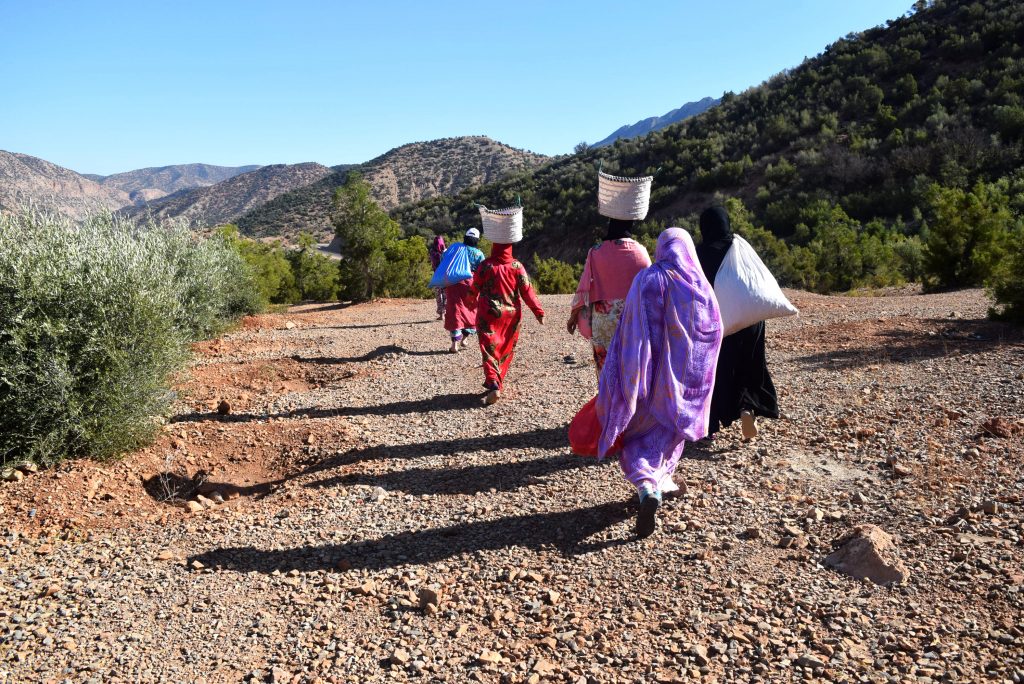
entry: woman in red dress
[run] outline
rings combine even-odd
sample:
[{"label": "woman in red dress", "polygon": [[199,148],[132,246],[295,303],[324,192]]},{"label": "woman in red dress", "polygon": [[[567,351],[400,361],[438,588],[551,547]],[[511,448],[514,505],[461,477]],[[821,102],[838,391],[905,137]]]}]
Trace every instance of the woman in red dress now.
[{"label": "woman in red dress", "polygon": [[488,404],[493,404],[500,398],[505,377],[512,361],[519,334],[523,300],[539,322],[543,325],[544,312],[532,287],[526,269],[512,256],[512,244],[493,243],[490,255],[474,273],[473,290],[477,295],[477,329],[482,356],[485,379],[484,387],[489,389],[484,401]]}]

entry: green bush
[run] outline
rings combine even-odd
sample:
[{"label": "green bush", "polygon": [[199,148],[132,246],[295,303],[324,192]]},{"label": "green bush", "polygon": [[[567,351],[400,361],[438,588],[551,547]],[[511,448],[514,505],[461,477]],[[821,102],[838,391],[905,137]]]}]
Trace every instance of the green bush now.
[{"label": "green bush", "polygon": [[977,183],[970,191],[933,184],[928,188],[929,220],[925,239],[924,258],[927,285],[934,287],[980,286],[999,263],[1003,253],[1003,247],[1012,218],[1007,195],[998,184]]},{"label": "green bush", "polygon": [[268,243],[241,237],[237,226],[230,224],[217,228],[217,234],[238,253],[249,267],[254,277],[263,307],[269,304],[289,304],[299,302],[300,294],[296,287],[294,273],[286,256],[286,252],[279,241]]},{"label": "green bush", "polygon": [[985,285],[996,302],[990,314],[998,318],[1024,323],[1024,227],[1019,223],[1006,237],[1006,256],[996,265]]},{"label": "green bush", "polygon": [[158,426],[153,417],[162,414],[170,404],[169,380],[187,359],[189,342],[225,327],[236,315],[256,311],[260,299],[250,270],[222,238],[198,239],[182,225],[138,225],[108,216],[94,217],[79,225],[62,218],[30,214],[0,216],[0,458],[4,463],[31,460],[48,465],[68,456],[110,457],[147,442]]},{"label": "green bush", "polygon": [[573,266],[554,258],[541,259],[536,253],[533,258],[532,268],[534,275],[532,280],[539,293],[546,294],[571,294],[575,292],[583,269],[582,265]]}]

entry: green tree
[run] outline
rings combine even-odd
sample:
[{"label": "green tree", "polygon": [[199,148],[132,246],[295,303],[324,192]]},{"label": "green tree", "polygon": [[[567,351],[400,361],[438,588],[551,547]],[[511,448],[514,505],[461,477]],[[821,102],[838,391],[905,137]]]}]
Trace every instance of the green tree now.
[{"label": "green tree", "polygon": [[316,240],[309,232],[301,232],[298,238],[298,249],[289,252],[288,257],[294,275],[295,285],[301,300],[316,301],[333,301],[337,299],[338,293],[339,269],[334,260],[318,251]]},{"label": "green tree", "polygon": [[349,174],[344,185],[335,191],[332,221],[341,244],[342,260],[340,268],[340,293],[342,297],[355,301],[365,301],[379,295],[390,271],[387,256],[387,248],[402,237],[398,222],[393,221],[372,199],[370,185],[356,172]]},{"label": "green tree", "polygon": [[575,292],[578,284],[579,278],[582,273],[583,265],[574,266],[554,258],[543,259],[534,253],[532,267],[534,273],[533,282],[541,294],[570,294]]},{"label": "green tree", "polygon": [[978,182],[970,191],[931,184],[926,194],[929,216],[924,251],[924,265],[927,286],[935,287],[966,287],[980,285],[993,271],[1001,256],[1012,217],[1007,196],[998,185]]}]

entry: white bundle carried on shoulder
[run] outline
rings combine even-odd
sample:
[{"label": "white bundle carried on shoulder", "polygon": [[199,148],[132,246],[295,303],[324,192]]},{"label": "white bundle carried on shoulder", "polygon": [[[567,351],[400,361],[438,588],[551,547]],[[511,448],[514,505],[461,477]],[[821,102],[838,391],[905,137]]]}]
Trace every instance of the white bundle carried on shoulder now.
[{"label": "white bundle carried on shoulder", "polygon": [[759,322],[774,318],[797,315],[798,311],[784,294],[774,277],[748,242],[738,235],[734,235],[731,247],[726,254],[714,280],[714,291],[719,305],[724,335],[729,335]]}]

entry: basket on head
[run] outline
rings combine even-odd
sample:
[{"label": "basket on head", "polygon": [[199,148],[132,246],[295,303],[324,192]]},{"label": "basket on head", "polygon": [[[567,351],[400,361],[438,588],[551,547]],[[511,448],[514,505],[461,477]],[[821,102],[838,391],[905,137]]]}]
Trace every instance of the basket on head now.
[{"label": "basket on head", "polygon": [[481,206],[479,208],[482,220],[484,237],[493,243],[506,244],[518,243],[522,239],[523,231],[523,207],[516,207],[494,210]]},{"label": "basket on head", "polygon": [[638,177],[630,178],[610,175],[599,170],[599,183],[598,196],[599,212],[602,216],[622,220],[643,220],[648,213],[653,176]]}]

